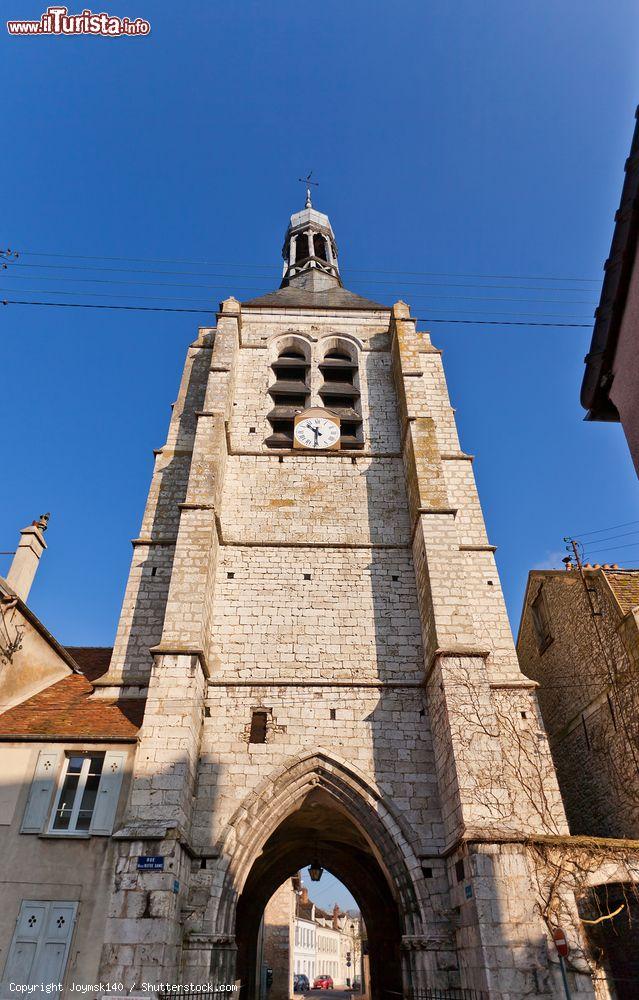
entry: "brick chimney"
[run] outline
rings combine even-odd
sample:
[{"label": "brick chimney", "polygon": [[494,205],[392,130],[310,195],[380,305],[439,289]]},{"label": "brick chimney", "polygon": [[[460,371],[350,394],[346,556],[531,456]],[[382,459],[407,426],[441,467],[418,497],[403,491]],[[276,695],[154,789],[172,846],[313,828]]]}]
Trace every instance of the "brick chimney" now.
[{"label": "brick chimney", "polygon": [[333,908],[332,919],[333,929],[339,929],[339,922],[340,910],[339,906],[336,902]]},{"label": "brick chimney", "polygon": [[308,904],[309,901],[308,888],[304,886],[301,889],[300,898],[302,904]]},{"label": "brick chimney", "polygon": [[43,552],[47,548],[43,534],[46,529],[50,515],[46,513],[20,532],[20,541],[7,576],[7,583],[25,603],[29,593]]}]

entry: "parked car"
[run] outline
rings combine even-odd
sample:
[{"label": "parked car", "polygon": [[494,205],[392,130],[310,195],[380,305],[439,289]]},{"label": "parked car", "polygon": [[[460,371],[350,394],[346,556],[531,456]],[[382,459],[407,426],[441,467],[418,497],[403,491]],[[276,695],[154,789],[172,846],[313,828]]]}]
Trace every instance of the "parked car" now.
[{"label": "parked car", "polygon": [[294,993],[303,993],[309,991],[310,985],[308,977],[304,974],[294,974]]},{"label": "parked car", "polygon": [[352,980],[351,990],[355,992],[361,992],[361,983],[360,979],[356,977]]},{"label": "parked car", "polygon": [[315,979],[313,989],[333,989],[333,978],[327,975],[321,975]]}]

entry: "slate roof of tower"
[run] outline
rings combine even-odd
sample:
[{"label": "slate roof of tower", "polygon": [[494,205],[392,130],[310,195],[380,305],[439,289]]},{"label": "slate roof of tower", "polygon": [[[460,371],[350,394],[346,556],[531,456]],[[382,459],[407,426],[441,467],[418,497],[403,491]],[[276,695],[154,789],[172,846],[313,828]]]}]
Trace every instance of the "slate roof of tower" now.
[{"label": "slate roof of tower", "polygon": [[0,738],[63,739],[122,739],[135,740],[143,719],[145,699],[141,698],[113,701],[89,699],[94,689],[91,682],[106,673],[113,650],[102,647],[68,647],[68,651],[83,672],[66,677],[0,715]]},{"label": "slate roof of tower", "polygon": [[362,297],[344,288],[339,286],[319,291],[311,291],[290,285],[259,297],[244,301],[242,306],[273,306],[277,308],[304,308],[382,310],[389,311],[389,307]]}]

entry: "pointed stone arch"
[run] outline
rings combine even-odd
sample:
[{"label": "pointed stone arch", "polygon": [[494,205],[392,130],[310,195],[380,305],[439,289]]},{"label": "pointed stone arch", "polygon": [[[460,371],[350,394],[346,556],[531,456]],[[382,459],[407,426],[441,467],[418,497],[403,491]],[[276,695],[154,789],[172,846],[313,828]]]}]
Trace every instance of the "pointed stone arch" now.
[{"label": "pointed stone arch", "polygon": [[235,906],[251,869],[266,842],[288,817],[298,809],[311,792],[321,791],[328,795],[337,811],[342,812],[361,832],[386,879],[399,911],[404,935],[420,934],[423,923],[423,913],[414,879],[420,868],[410,831],[379,789],[354,766],[331,751],[319,749],[312,753],[291,758],[247,796],[233,816],[219,847],[221,862],[224,872],[216,924],[217,933],[232,934]]},{"label": "pointed stone arch", "polygon": [[355,766],[322,747],[312,752],[290,758],[247,796],[233,816],[219,844],[215,897],[209,912],[212,940],[221,943],[219,954],[212,956],[212,970],[226,968],[242,982],[242,1000],[257,996],[256,963],[260,921],[269,898],[290,876],[312,862],[313,842],[319,845],[322,865],[350,888],[358,903],[368,931],[371,995],[374,1000],[402,991],[402,983],[411,980],[410,942],[422,936],[427,908],[420,863],[411,832],[380,789]]}]

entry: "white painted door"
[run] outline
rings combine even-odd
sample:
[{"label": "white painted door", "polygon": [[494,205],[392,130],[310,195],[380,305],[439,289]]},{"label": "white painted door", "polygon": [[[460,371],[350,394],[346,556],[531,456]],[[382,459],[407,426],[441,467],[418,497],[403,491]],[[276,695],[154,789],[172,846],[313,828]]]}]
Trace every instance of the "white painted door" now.
[{"label": "white painted door", "polygon": [[2,996],[15,994],[11,987],[12,983],[24,986],[44,985],[59,982],[63,980],[78,903],[68,902],[26,901],[22,902],[2,981]]}]

